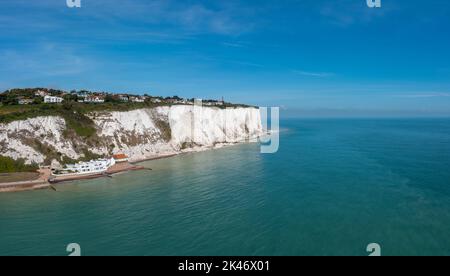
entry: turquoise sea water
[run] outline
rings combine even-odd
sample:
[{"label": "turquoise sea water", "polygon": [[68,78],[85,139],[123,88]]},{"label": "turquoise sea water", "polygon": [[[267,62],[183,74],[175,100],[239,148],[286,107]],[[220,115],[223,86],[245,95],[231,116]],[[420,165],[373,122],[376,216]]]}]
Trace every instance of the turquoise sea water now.
[{"label": "turquoise sea water", "polygon": [[446,119],[312,120],[286,120],[282,122],[281,145],[278,154],[260,155],[258,144],[249,144],[143,163],[154,170],[129,173],[107,178],[57,186],[58,191],[38,191],[0,195],[0,255],[66,255],[66,245],[75,242],[81,244],[82,255],[366,255],[366,245],[375,242],[381,245],[383,255],[450,255],[450,120]]}]

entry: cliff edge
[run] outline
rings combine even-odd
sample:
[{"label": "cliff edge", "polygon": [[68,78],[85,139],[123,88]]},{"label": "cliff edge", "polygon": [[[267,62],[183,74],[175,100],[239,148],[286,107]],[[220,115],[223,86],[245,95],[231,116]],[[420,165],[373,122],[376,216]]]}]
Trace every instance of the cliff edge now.
[{"label": "cliff edge", "polygon": [[88,115],[96,132],[88,137],[81,137],[69,127],[65,119],[61,116],[43,116],[4,124],[0,124],[0,155],[17,160],[23,160],[25,164],[54,165],[100,157],[105,157],[119,152],[127,154],[131,161],[136,161],[190,151],[212,148],[219,145],[236,143],[255,138],[262,134],[261,116],[258,108],[233,108],[223,109],[212,107],[198,107],[190,105],[176,105],[151,108],[146,108],[123,112],[93,112]]}]

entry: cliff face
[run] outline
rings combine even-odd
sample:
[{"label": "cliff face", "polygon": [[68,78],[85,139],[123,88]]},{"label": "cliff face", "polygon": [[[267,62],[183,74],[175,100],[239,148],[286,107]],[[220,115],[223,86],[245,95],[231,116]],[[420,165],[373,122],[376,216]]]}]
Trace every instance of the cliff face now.
[{"label": "cliff face", "polygon": [[7,156],[16,159],[24,159],[27,164],[35,163],[40,164],[60,163],[95,156],[106,156],[116,153],[122,152],[130,156],[132,161],[195,150],[210,148],[222,144],[235,143],[254,138],[262,134],[261,120],[259,110],[254,108],[219,109],[206,107],[202,108],[191,106],[174,106],[137,110],[126,112],[106,112],[89,114],[97,130],[95,137],[84,139],[75,135],[67,129],[66,123],[63,118],[55,116],[39,117],[22,121],[17,121],[7,124],[0,124],[0,155]]}]

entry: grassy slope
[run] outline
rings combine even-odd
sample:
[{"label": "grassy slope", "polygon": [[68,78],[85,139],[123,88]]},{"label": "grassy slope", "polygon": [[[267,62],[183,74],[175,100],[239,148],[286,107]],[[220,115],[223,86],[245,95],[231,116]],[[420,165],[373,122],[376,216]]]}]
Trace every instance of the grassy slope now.
[{"label": "grassy slope", "polygon": [[68,104],[50,104],[26,105],[0,106],[0,123],[7,123],[18,120],[22,120],[39,116],[60,115],[67,111],[75,111],[81,114],[86,114],[91,112],[112,111],[127,111],[135,109],[143,108],[152,106],[145,103],[117,103],[91,104],[77,103],[73,102]]}]

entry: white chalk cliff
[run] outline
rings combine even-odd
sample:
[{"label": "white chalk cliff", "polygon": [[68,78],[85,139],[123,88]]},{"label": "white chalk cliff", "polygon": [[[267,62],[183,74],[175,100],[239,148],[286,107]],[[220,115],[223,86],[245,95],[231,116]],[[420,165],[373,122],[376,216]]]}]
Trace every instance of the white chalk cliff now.
[{"label": "white chalk cliff", "polygon": [[124,112],[104,112],[88,114],[95,125],[97,132],[94,139],[84,139],[80,137],[67,136],[67,128],[65,120],[61,117],[55,116],[38,117],[21,121],[16,121],[6,124],[0,124],[0,155],[23,160],[28,164],[39,164],[60,163],[66,160],[77,160],[86,156],[87,152],[97,155],[106,156],[120,152],[129,155],[132,161],[136,161],[165,155],[176,154],[188,151],[207,149],[226,144],[232,144],[256,138],[262,134],[261,116],[259,110],[255,108],[244,108],[222,109],[210,107],[197,107],[186,105],[151,108]]}]

